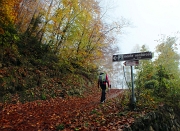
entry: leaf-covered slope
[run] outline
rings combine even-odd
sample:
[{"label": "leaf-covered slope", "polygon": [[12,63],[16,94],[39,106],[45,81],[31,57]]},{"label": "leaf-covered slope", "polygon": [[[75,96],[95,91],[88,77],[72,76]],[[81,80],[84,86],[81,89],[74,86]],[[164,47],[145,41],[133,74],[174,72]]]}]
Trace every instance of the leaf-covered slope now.
[{"label": "leaf-covered slope", "polygon": [[[122,98],[123,95],[119,95],[123,91],[121,90],[111,89],[110,92],[107,92],[107,99],[106,103],[100,105],[99,99],[100,101],[100,91],[95,91],[93,95],[90,95],[84,98],[71,97],[67,99],[58,98],[44,101],[36,101],[23,104],[20,103],[16,104],[11,104],[6,106],[1,110],[0,115],[0,129],[5,131],[6,130],[60,130],[64,129],[69,130],[93,130],[97,129],[101,130],[106,129],[120,129],[124,127],[124,124],[132,123],[133,119],[130,115],[130,118],[127,112],[126,117],[122,114],[118,113],[123,109],[118,103]],[[119,99],[111,99],[116,96]]]}]

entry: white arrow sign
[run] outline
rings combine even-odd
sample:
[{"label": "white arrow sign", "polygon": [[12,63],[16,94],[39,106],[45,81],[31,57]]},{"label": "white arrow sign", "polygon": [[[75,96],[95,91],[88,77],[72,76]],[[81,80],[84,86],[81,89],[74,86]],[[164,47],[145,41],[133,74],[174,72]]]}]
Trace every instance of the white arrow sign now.
[{"label": "white arrow sign", "polygon": [[117,61],[118,57],[119,56],[114,55],[116,56],[113,56],[113,61]]},{"label": "white arrow sign", "polygon": [[130,61],[125,61],[123,64],[126,66],[135,66],[139,65],[139,60],[132,60]]}]

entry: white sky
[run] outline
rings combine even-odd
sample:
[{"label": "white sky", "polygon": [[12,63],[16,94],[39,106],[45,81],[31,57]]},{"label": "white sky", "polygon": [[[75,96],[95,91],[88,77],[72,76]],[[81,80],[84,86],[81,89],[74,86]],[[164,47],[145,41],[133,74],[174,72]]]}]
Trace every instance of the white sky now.
[{"label": "white sky", "polygon": [[[120,21],[121,17],[122,17],[128,20],[132,23],[131,27],[125,28],[122,30],[126,32],[118,38],[119,40],[117,44],[119,45],[120,49],[120,53],[129,53],[134,52],[133,50],[137,44],[141,46],[144,44],[148,46],[150,51],[154,52],[155,50],[156,45],[160,43],[154,41],[162,38],[162,35],[171,36],[180,36],[177,32],[180,31],[180,0],[114,0],[116,1],[108,0],[101,0],[103,4],[107,6],[107,8],[111,8],[112,9],[107,9],[108,14],[107,18],[112,20],[113,21]],[[179,49],[180,47],[179,42],[178,44]]]}]

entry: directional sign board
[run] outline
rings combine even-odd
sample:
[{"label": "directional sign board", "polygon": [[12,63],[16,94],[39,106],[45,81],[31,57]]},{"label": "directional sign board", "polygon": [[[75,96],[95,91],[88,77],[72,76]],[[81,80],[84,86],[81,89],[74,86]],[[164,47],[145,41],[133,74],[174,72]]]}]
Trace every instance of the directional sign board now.
[{"label": "directional sign board", "polygon": [[152,52],[140,52],[138,53],[124,54],[113,55],[113,59],[112,57],[113,62],[120,61],[136,60],[145,59],[152,59]]},{"label": "directional sign board", "polygon": [[126,66],[135,66],[139,65],[139,60],[128,60],[130,61],[125,61],[123,64]]}]

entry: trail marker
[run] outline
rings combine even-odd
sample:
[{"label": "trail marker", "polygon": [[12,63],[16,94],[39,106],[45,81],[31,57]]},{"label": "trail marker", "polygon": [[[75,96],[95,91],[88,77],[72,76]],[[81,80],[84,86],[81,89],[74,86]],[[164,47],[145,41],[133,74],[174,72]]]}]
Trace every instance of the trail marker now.
[{"label": "trail marker", "polygon": [[148,59],[152,59],[152,52],[141,52],[137,53],[123,54],[113,55],[112,60],[113,62],[124,61],[126,62],[122,63],[126,66],[130,66],[131,68],[131,74],[132,90],[132,95],[130,101],[130,105],[133,110],[135,109],[136,103],[136,98],[134,92],[134,86],[133,67],[131,66],[137,66],[139,64],[139,60]]},{"label": "trail marker", "polygon": [[113,59],[112,60],[113,62],[120,61],[135,60],[148,59],[152,59],[152,52],[141,52],[137,53],[123,54],[113,55]]}]

